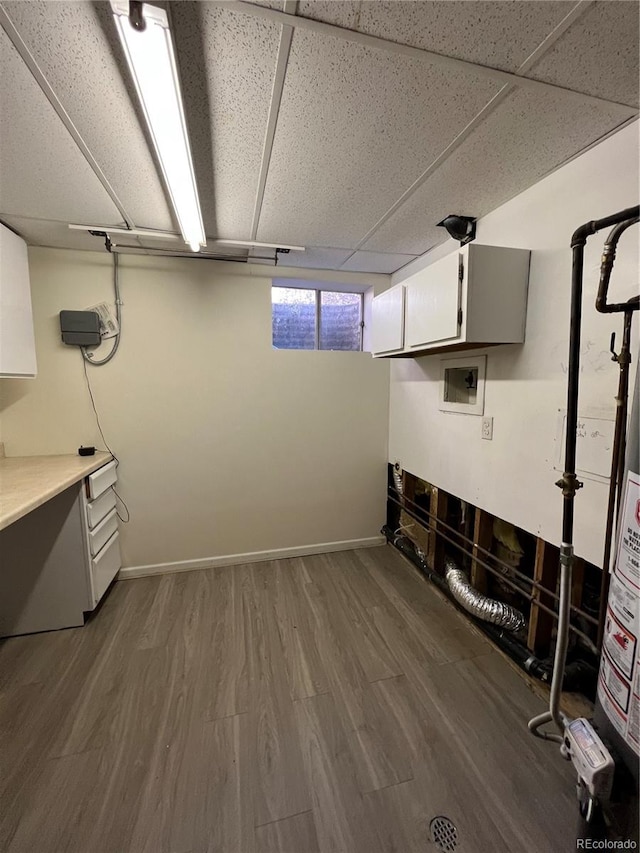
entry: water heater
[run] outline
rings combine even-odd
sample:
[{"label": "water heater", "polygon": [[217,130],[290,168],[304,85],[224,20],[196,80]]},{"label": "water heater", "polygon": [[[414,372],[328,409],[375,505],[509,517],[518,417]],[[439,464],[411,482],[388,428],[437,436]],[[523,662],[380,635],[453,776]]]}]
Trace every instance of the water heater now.
[{"label": "water heater", "polygon": [[[638,425],[640,420],[640,372],[637,370],[626,456],[624,489],[619,514],[616,557],[610,582],[594,721],[595,727],[614,758],[616,766],[613,789],[596,834],[611,841],[634,842],[638,850],[639,831],[640,679],[640,446]],[[594,837],[593,828],[584,825],[584,837]]]}]

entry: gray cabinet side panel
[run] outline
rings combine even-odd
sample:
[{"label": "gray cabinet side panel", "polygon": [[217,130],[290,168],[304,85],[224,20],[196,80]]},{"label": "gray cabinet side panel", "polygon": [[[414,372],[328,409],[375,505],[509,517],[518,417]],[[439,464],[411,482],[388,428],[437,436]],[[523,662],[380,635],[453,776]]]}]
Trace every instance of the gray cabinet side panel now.
[{"label": "gray cabinet side panel", "polygon": [[83,625],[83,611],[88,609],[87,578],[85,564],[85,547],[82,532],[80,497],[81,484],[76,484],[0,532],[0,636],[6,636]]}]

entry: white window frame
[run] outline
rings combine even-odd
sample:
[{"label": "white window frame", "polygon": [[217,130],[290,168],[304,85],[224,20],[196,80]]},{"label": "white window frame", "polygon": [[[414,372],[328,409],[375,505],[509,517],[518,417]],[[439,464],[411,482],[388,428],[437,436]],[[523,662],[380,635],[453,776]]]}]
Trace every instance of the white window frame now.
[{"label": "white window frame", "polygon": [[[364,290],[359,288],[353,289],[338,285],[331,287],[331,282],[306,282],[295,280],[295,284],[285,279],[272,280],[272,289],[277,288],[306,290],[315,292],[315,329],[314,348],[305,350],[299,349],[293,349],[288,351],[325,352],[364,352],[365,306],[365,293],[368,287]],[[335,350],[320,348],[321,322],[321,293],[347,293],[360,296],[360,319],[359,348],[355,350]],[[273,323],[273,302],[272,304],[272,325]]]}]

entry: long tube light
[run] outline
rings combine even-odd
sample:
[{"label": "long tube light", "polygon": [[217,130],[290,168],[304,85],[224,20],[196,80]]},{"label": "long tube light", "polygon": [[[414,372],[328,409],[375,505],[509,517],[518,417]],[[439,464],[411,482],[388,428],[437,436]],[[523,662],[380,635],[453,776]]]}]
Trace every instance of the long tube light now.
[{"label": "long tube light", "polygon": [[[166,11],[148,4],[131,4],[126,0],[110,0],[116,25],[149,129],[183,238],[194,252],[206,243],[183,107],[173,45]],[[130,17],[130,9],[136,7],[137,14],[136,22]]]}]

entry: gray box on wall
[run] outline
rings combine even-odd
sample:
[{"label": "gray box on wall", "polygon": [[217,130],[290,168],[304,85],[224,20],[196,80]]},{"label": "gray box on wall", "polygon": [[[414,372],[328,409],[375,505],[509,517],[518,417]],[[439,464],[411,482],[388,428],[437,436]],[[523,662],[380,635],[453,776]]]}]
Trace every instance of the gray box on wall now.
[{"label": "gray box on wall", "polygon": [[95,346],[101,343],[99,315],[94,311],[83,311],[61,310],[59,316],[62,341],[67,345],[90,346]]}]

